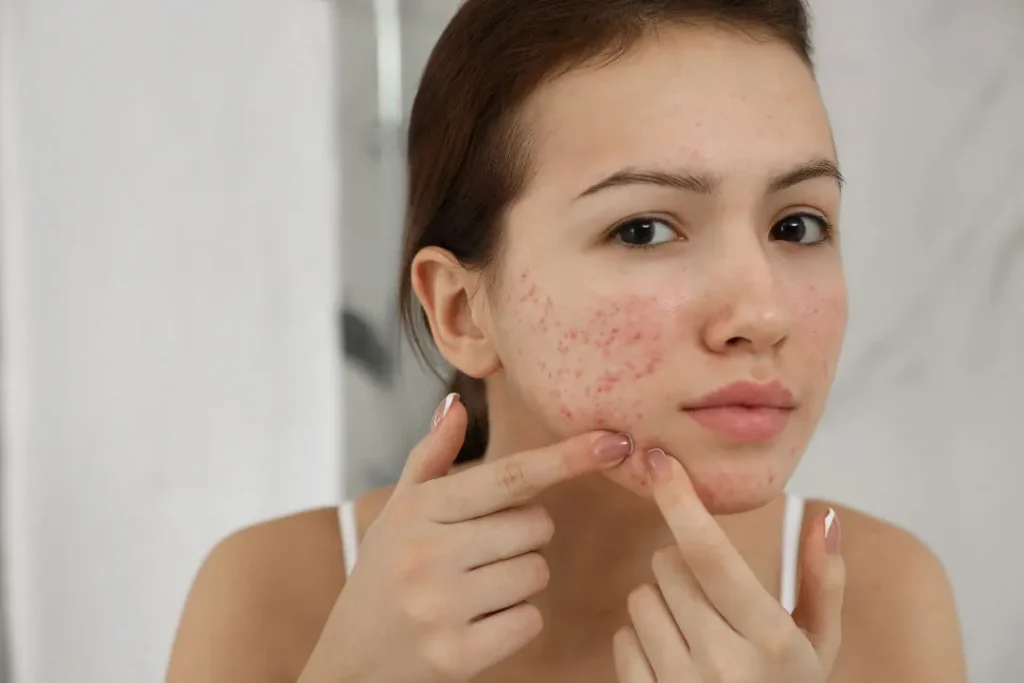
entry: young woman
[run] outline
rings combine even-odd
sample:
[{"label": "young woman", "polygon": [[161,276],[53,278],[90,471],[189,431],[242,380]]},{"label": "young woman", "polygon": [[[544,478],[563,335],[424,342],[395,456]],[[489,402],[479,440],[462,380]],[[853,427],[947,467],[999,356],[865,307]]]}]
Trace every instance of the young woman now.
[{"label": "young woman", "polygon": [[423,74],[410,121],[408,221],[401,293],[406,323],[423,350],[428,339],[458,374],[427,435],[411,454],[398,485],[334,510],[308,512],[241,531],[217,546],[198,575],[183,616],[169,670],[171,683],[427,683],[451,681],[846,683],[955,683],[965,677],[954,602],[940,563],[914,536],[832,502],[793,498],[784,489],[823,411],[843,337],[848,304],[838,243],[842,180],[828,120],[812,70],[805,8],[800,0],[466,0],[440,39]]}]

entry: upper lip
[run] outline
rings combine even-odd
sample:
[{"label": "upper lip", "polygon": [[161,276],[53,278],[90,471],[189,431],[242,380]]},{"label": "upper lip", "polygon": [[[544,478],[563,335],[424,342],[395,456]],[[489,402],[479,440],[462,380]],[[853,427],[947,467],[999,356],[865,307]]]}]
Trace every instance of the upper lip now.
[{"label": "upper lip", "polygon": [[760,407],[783,409],[790,409],[795,407],[795,401],[792,392],[783,385],[781,381],[776,380],[768,383],[757,383],[750,381],[740,381],[721,388],[699,399],[694,403],[685,405],[684,408],[691,410],[735,406],[755,408]]}]

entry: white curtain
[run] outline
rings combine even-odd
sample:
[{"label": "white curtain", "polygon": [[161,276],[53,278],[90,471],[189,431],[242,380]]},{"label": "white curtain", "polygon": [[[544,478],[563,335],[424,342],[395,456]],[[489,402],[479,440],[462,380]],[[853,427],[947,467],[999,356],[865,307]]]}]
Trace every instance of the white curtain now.
[{"label": "white curtain", "polygon": [[215,540],[245,523],[336,500],[341,487],[339,357],[336,328],[338,245],[333,101],[332,6],[317,0],[0,0],[3,66],[0,153],[4,386],[3,539],[9,625],[17,683],[113,683],[161,680],[177,616],[193,573]]}]

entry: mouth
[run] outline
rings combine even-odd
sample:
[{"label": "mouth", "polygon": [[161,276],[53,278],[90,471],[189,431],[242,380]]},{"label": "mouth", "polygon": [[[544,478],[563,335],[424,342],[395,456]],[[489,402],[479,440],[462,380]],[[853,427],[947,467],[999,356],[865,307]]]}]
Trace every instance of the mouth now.
[{"label": "mouth", "polygon": [[785,430],[797,405],[792,393],[779,381],[763,384],[740,382],[728,385],[694,402],[682,406],[682,410],[701,427],[718,436],[737,443],[754,443],[768,441],[777,437]]}]

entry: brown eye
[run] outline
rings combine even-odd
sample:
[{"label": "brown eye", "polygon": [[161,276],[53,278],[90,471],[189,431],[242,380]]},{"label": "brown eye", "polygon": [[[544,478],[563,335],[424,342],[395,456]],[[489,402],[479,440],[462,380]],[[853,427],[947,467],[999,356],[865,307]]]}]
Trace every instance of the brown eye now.
[{"label": "brown eye", "polygon": [[829,241],[831,233],[831,225],[823,218],[814,214],[800,213],[784,217],[771,228],[771,239],[796,243],[809,246]]},{"label": "brown eye", "polygon": [[614,230],[613,235],[615,240],[627,246],[634,247],[652,247],[678,238],[675,231],[669,224],[662,220],[648,217],[643,217],[627,221]]}]

